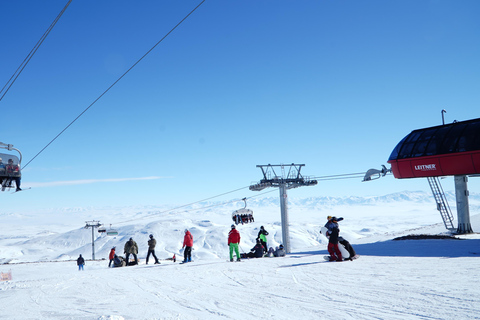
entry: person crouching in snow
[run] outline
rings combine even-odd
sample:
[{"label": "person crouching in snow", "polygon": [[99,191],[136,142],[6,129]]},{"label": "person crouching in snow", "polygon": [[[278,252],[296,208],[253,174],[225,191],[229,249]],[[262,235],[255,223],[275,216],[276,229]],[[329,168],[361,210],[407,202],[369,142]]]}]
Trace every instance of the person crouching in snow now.
[{"label": "person crouching in snow", "polygon": [[246,256],[248,257],[246,258],[262,258],[263,256],[264,248],[259,238],[256,243],[256,244]]},{"label": "person crouching in snow", "polygon": [[286,252],[282,244],[280,244],[280,246],[276,248],[275,252],[274,253],[274,257],[282,257],[286,256]]},{"label": "person crouching in snow", "polygon": [[330,236],[329,237],[328,251],[330,255],[330,261],[343,261],[342,255],[340,251],[338,246],[339,242],[339,228],[336,217],[332,217],[330,221],[329,220],[330,226],[329,230],[326,234]]},{"label": "person crouching in snow", "polygon": [[188,229],[185,229],[185,232],[183,246],[182,248],[185,248],[184,253],[184,263],[187,262],[191,262],[191,253],[193,245],[193,239],[192,235]]},{"label": "person crouching in snow", "polygon": [[235,252],[237,257],[237,261],[241,261],[239,251],[240,235],[238,231],[236,229],[235,225],[231,224],[231,230],[228,235],[228,242],[230,257],[230,261],[233,261],[233,252],[235,249]]}]

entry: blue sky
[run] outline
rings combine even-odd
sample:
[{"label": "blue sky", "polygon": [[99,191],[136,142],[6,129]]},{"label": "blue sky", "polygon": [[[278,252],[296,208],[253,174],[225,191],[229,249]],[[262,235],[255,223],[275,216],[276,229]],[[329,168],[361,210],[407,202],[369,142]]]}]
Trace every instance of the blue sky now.
[{"label": "blue sky", "polygon": [[[9,211],[24,208],[76,206],[185,204],[245,187],[261,179],[261,171],[255,165],[305,163],[302,174],[315,177],[361,172],[384,165],[395,145],[412,130],[441,124],[441,110],[446,108],[445,122],[479,118],[480,82],[480,1],[365,1],[207,0],[184,22],[40,155],[24,169],[22,182],[24,187],[33,186],[32,190],[13,195],[1,193],[3,210]],[[73,1],[0,104],[4,113],[0,141],[13,144],[22,151],[25,164],[98,97],[201,1],[83,1]],[[65,5],[67,0],[35,1],[0,2],[0,82],[3,86]],[[370,183],[361,183],[359,179],[320,182],[317,186],[290,190],[292,197],[381,195],[406,190],[429,190],[425,179],[397,180],[390,176]],[[224,200],[254,196],[258,194],[244,189],[217,199]],[[480,192],[478,178],[471,178],[470,192]],[[445,179],[444,189],[453,191],[453,179]]]}]

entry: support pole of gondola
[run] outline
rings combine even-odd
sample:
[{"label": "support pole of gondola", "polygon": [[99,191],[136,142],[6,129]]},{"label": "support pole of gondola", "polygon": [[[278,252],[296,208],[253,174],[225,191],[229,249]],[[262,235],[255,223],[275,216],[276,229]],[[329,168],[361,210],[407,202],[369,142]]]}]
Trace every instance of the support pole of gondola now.
[{"label": "support pole of gondola", "polygon": [[280,198],[281,213],[282,235],[282,239],[284,247],[286,251],[286,253],[291,253],[290,240],[289,230],[288,207],[288,202],[286,184],[282,182],[279,186]]},{"label": "support pole of gondola", "polygon": [[457,233],[462,234],[473,233],[470,221],[469,205],[468,198],[469,194],[467,184],[468,179],[466,175],[454,175],[456,197],[457,211],[458,222]]},{"label": "support pole of gondola", "polygon": [[446,114],[446,110],[444,109],[443,108],[441,112],[442,118],[442,124],[445,125],[444,114],[445,112]]},{"label": "support pole of gondola", "polygon": [[101,226],[100,221],[86,221],[86,224],[85,229],[92,228],[92,260],[95,260],[95,253],[94,240],[95,240],[94,236],[94,232],[95,228],[97,228]]}]

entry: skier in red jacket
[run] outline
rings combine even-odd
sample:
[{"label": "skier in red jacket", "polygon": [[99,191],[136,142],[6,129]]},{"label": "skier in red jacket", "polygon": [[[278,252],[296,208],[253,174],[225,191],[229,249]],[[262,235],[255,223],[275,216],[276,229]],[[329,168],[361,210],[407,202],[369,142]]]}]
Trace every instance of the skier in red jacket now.
[{"label": "skier in red jacket", "polygon": [[181,248],[185,248],[184,255],[184,263],[189,262],[191,262],[191,252],[193,245],[193,238],[189,230],[187,229],[185,229],[185,234],[184,238],[183,247]]},{"label": "skier in red jacket", "polygon": [[113,247],[110,252],[109,255],[109,261],[110,259],[108,267],[111,267],[111,265],[114,260],[115,255],[115,251],[116,247]]},{"label": "skier in red jacket", "polygon": [[236,228],[232,223],[231,230],[228,235],[228,243],[230,250],[230,261],[233,261],[233,251],[235,250],[236,255],[237,257],[237,261],[241,261],[239,251],[240,235]]}]

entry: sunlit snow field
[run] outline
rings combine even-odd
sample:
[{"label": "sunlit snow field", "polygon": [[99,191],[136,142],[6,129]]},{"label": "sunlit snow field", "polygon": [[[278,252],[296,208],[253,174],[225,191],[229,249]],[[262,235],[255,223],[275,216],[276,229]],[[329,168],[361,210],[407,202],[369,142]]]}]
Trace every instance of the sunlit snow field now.
[{"label": "sunlit snow field", "polygon": [[[227,234],[232,223],[231,212],[244,206],[242,201],[224,206],[214,202],[202,203],[172,211],[170,207],[72,208],[44,210],[40,212],[2,213],[2,232],[0,238],[0,272],[12,274],[12,280],[0,282],[1,319],[320,319],[480,319],[480,236],[476,234],[457,236],[460,240],[413,240],[391,241],[397,237],[414,234],[449,234],[445,228],[431,195],[423,192],[406,192],[378,197],[363,198],[359,197],[338,198],[324,197],[289,200],[291,253],[284,258],[268,258],[244,260],[239,263],[228,263]],[[247,252],[252,248],[260,226],[269,231],[268,246],[275,247],[282,242],[279,202],[277,197],[249,201],[248,207],[254,211],[255,223],[237,226],[242,236],[241,249]],[[341,234],[352,243],[360,258],[351,262],[325,262],[327,240],[318,232],[325,223],[327,215],[344,216],[340,224]],[[160,265],[145,265],[148,235],[153,233],[157,241],[156,254],[161,259],[169,259],[175,254],[180,261],[184,228],[191,230],[194,238],[193,263],[181,265],[170,260],[162,260]],[[121,255],[124,244],[131,237],[139,244],[140,265],[121,268],[108,268],[108,253],[113,245]],[[78,271],[75,261],[79,254],[90,260],[92,256],[92,229],[84,229],[85,221],[99,221],[118,230],[119,235],[113,238],[94,231],[96,261],[87,260],[84,271]],[[480,195],[470,195],[472,228],[480,231]],[[455,216],[454,199],[448,195]]]}]

